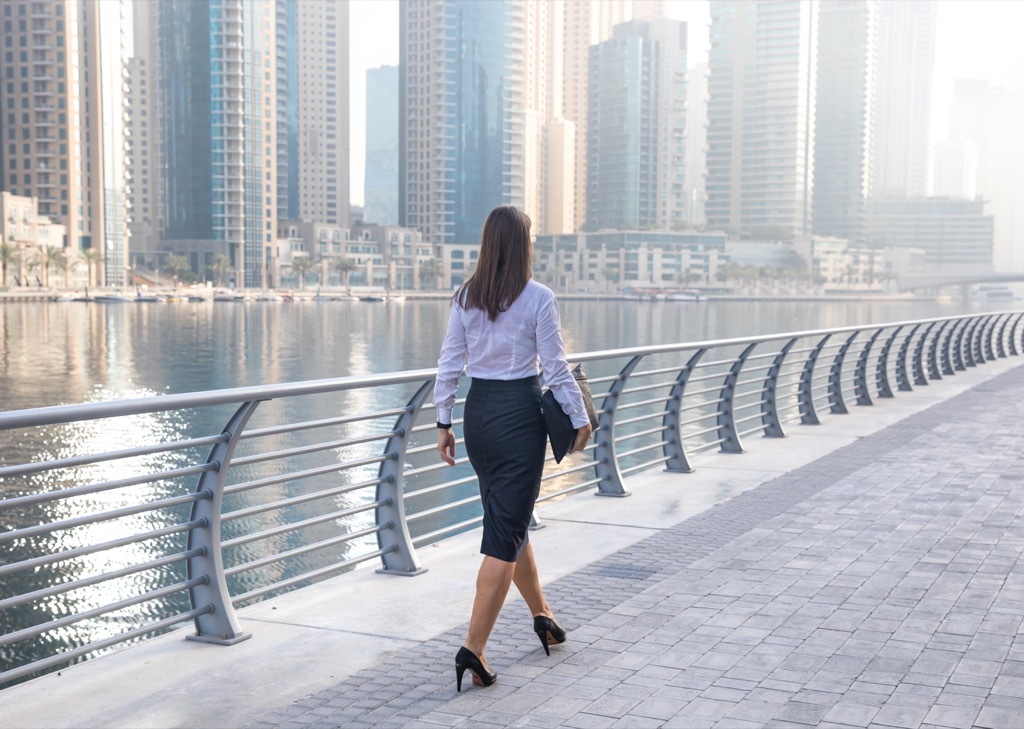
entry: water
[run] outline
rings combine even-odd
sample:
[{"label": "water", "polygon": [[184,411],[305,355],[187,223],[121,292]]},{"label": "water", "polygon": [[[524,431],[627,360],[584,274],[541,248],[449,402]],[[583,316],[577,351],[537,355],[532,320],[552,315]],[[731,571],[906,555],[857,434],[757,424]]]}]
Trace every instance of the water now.
[{"label": "water", "polygon": [[[379,373],[434,366],[449,310],[446,300],[410,301],[392,304],[353,302],[272,302],[168,304],[0,303],[0,410],[6,410],[273,383]],[[955,315],[979,309],[959,302],[707,302],[703,303],[566,301],[561,304],[564,337],[569,353]],[[56,427],[34,442],[0,433],[0,463],[70,456],[78,450],[103,451],[136,438],[149,442],[182,438],[198,432],[217,432],[222,422],[189,422],[183,413],[143,415],[128,422],[82,423]],[[49,614],[64,614],[100,606],[127,594],[136,594],[183,578],[168,570],[141,574],[131,584],[108,583],[0,616],[0,634],[38,623]],[[110,563],[57,564],[7,579],[4,592],[13,595],[44,584],[55,584],[130,562],[180,550],[174,537],[146,543],[147,554],[100,553]],[[109,627],[87,623],[0,655],[0,671],[53,652],[54,645],[77,646],[103,636]],[[61,532],[30,544],[16,543],[1,561],[16,561],[39,553],[69,549],[110,538],[100,525]],[[171,496],[192,490],[188,484],[161,482],[147,494],[111,492],[72,504],[83,511],[111,508],[139,500]],[[172,604],[150,605],[108,616],[108,622],[132,625],[146,612],[152,618],[187,609],[180,594]],[[153,512],[125,525],[135,533],[182,521],[182,514]],[[281,578],[345,558],[344,549],[282,567]],[[0,530],[54,519],[55,514],[27,512],[3,515]],[[331,404],[318,402],[288,420],[327,416]],[[91,482],[120,477],[98,463],[86,476]],[[363,409],[393,406],[388,392],[366,393],[381,402],[362,403]],[[239,521],[224,524],[224,539],[247,527]],[[258,478],[267,474],[253,467],[239,470],[238,478]],[[27,486],[0,483],[0,494],[11,494]],[[328,538],[338,527],[327,524],[319,538]],[[232,586],[234,595],[250,588],[244,581]],[[271,403],[264,407],[307,407],[290,403]],[[145,469],[180,465],[153,461]],[[227,510],[249,505],[243,501],[225,504]],[[271,546],[282,550],[294,545],[283,542]],[[55,485],[39,480],[34,486],[51,488]],[[238,555],[240,562],[260,555]]]}]

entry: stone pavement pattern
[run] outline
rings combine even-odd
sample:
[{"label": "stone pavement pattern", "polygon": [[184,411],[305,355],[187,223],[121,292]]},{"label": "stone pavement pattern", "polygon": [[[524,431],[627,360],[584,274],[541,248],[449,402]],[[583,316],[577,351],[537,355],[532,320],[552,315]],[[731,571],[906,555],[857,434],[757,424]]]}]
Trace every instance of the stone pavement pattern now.
[{"label": "stone pavement pattern", "polygon": [[1020,557],[1024,543],[1024,421],[1017,416],[1024,394],[1024,366],[1018,368],[674,526],[545,587],[548,598],[570,637],[546,658],[522,601],[506,606],[488,646],[488,663],[500,675],[494,687],[454,690],[454,656],[465,630],[451,631],[259,721],[252,728],[438,726],[493,727],[823,727],[1024,727],[1024,569]]}]

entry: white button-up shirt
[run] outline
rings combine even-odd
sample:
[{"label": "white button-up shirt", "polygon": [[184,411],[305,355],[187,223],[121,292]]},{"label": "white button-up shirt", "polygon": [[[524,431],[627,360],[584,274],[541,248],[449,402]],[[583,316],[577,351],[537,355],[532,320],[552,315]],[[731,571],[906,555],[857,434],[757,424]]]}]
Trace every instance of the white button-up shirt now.
[{"label": "white button-up shirt", "polygon": [[580,390],[568,368],[560,327],[560,320],[556,297],[549,288],[531,279],[515,301],[492,322],[482,309],[463,309],[457,301],[453,302],[446,333],[440,354],[433,400],[439,422],[450,424],[460,375],[464,370],[469,377],[491,380],[512,380],[535,376],[543,369],[545,382],[576,428],[589,422]]}]

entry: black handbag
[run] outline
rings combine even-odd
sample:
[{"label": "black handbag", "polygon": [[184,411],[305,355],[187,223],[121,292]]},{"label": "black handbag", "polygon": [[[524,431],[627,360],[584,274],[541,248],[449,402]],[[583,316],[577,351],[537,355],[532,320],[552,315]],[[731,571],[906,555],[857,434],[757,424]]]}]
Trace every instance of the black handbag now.
[{"label": "black handbag", "polygon": [[[570,416],[566,414],[549,388],[541,395],[541,407],[554,457],[556,463],[560,463],[573,445],[576,435],[576,429],[572,424]],[[592,428],[596,429],[598,421],[589,385],[581,365],[576,365],[572,370],[572,374],[578,385],[582,394],[585,406]]]}]

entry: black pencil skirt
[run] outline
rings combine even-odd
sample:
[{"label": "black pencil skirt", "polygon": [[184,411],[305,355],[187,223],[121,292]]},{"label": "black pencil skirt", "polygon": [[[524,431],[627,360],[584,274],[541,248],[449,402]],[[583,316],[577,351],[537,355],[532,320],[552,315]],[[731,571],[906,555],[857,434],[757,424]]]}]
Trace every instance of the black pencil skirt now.
[{"label": "black pencil skirt", "polygon": [[464,431],[467,454],[478,477],[483,508],[483,529],[481,553],[508,562],[515,562],[528,542],[528,529],[539,492],[545,457],[546,431],[540,407],[541,386],[537,377],[509,381],[472,379],[464,410]]}]

